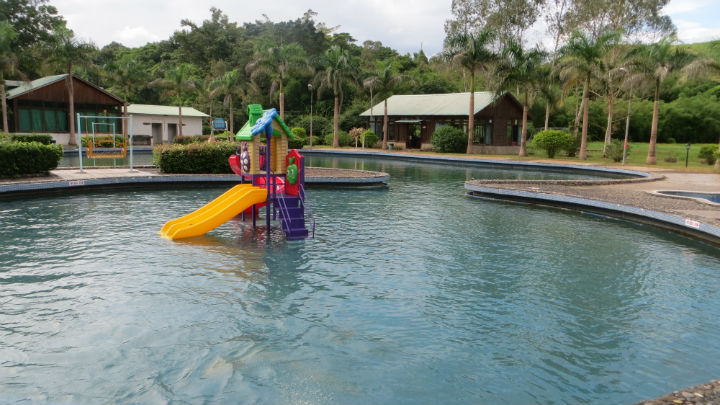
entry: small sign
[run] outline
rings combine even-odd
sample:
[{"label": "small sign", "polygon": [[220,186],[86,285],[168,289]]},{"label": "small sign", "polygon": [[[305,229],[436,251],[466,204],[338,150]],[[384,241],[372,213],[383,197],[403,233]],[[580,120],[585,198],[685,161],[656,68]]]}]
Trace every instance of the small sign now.
[{"label": "small sign", "polygon": [[685,219],[685,225],[691,227],[696,228],[700,228],[700,222],[688,219]]},{"label": "small sign", "polygon": [[212,123],[213,129],[218,130],[225,130],[227,127],[226,121],[224,119],[220,118],[215,118]]},{"label": "small sign", "polygon": [[69,181],[69,186],[81,186],[85,184],[84,181],[85,180],[76,180],[74,181]]}]

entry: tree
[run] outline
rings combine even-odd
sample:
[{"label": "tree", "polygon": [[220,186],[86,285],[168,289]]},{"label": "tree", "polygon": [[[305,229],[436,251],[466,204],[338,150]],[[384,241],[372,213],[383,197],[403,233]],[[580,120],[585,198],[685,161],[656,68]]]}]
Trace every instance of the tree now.
[{"label": "tree", "polygon": [[224,105],[229,105],[229,121],[230,119],[229,128],[230,132],[234,134],[234,121],[233,96],[237,96],[242,97],[246,95],[245,86],[245,79],[238,69],[233,69],[211,83],[213,97],[216,94],[220,94],[224,96],[223,101]]},{"label": "tree", "polygon": [[377,94],[384,98],[383,138],[382,149],[387,149],[388,114],[387,103],[387,99],[391,96],[394,89],[399,83],[403,81],[406,77],[397,73],[390,62],[390,61],[377,61],[377,68],[370,77],[366,78],[363,82],[363,86],[372,90],[377,91]]},{"label": "tree", "polygon": [[[108,66],[110,78],[114,84],[110,89],[112,92],[117,93],[123,97],[124,104],[123,107],[123,116],[127,116],[127,111],[128,101],[135,93],[139,83],[145,82],[148,75],[134,56],[130,54],[125,54],[115,63]],[[123,125],[123,133],[127,134],[127,125]]]},{"label": "tree", "polygon": [[542,78],[540,68],[545,57],[546,53],[538,49],[524,50],[521,44],[513,40],[508,40],[502,54],[502,58],[498,68],[497,73],[501,81],[498,91],[508,91],[516,87],[523,89],[523,112],[519,156],[527,156],[526,142],[527,128],[527,117],[529,106],[529,96],[537,87]]},{"label": "tree", "polygon": [[284,119],[284,86],[290,75],[297,72],[310,70],[304,49],[298,43],[291,43],[284,45],[264,44],[257,47],[254,56],[254,60],[247,65],[246,69],[250,74],[251,80],[256,80],[258,76],[265,75],[269,76],[271,80],[270,96],[271,100],[276,92],[279,92],[279,116]]},{"label": "tree", "polygon": [[658,125],[660,90],[662,84],[669,75],[676,72],[684,79],[700,77],[710,71],[720,69],[717,62],[710,59],[698,58],[681,47],[673,45],[676,38],[672,35],[652,44],[639,46],[629,53],[629,63],[638,78],[651,83],[654,90],[654,101],[648,154],[646,160],[646,164],[656,164],[656,149]]},{"label": "tree", "polygon": [[597,76],[598,71],[602,71],[603,59],[609,48],[609,44],[617,38],[618,34],[615,32],[605,33],[601,35],[596,39],[576,31],[572,35],[567,45],[561,49],[561,53],[564,57],[560,65],[567,82],[573,85],[582,79],[583,83],[582,110],[583,114],[582,131],[579,158],[583,160],[587,158],[587,138],[589,119],[589,98],[590,82],[592,78]]},{"label": "tree", "polygon": [[157,79],[150,83],[151,86],[165,89],[164,93],[165,97],[171,97],[175,99],[178,105],[179,119],[178,128],[179,126],[178,134],[182,137],[182,108],[187,96],[197,88],[194,75],[194,69],[193,65],[186,63],[182,63],[166,73],[164,78]]},{"label": "tree", "polygon": [[316,79],[320,84],[318,91],[322,92],[327,89],[332,89],[334,98],[333,129],[333,147],[339,147],[339,141],[338,137],[339,131],[338,123],[343,95],[343,84],[353,84],[356,76],[356,71],[353,64],[351,63],[350,56],[347,50],[343,49],[335,45],[325,51],[322,64],[325,69],[317,74]]},{"label": "tree", "polygon": [[69,140],[69,145],[78,145],[75,130],[73,70],[75,66],[88,65],[90,60],[90,54],[95,48],[92,44],[83,42],[75,38],[72,31],[65,28],[57,30],[53,41],[50,45],[50,57],[60,69],[64,71],[66,75],[66,86],[68,93],[69,112],[68,110],[70,135]]},{"label": "tree", "polygon": [[474,114],[475,76],[478,71],[487,71],[490,64],[498,60],[498,56],[489,47],[494,38],[494,34],[490,31],[484,30],[479,33],[457,33],[448,38],[447,43],[447,52],[453,63],[462,67],[470,74],[470,94],[468,124],[468,140],[466,153],[470,154],[472,151],[472,145],[474,129]]},{"label": "tree", "polygon": [[5,87],[5,81],[6,75],[12,75],[18,73],[17,66],[17,57],[12,51],[12,43],[18,35],[8,22],[0,22],[0,97],[2,112],[2,131],[9,132],[7,116],[7,108]]}]

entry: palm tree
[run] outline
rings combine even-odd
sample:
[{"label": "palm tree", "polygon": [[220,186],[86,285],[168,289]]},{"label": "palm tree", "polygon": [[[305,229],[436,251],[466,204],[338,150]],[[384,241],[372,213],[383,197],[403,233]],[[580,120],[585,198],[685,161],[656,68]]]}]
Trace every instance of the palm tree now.
[{"label": "palm tree", "polygon": [[274,97],[275,92],[279,92],[279,116],[284,119],[284,84],[292,73],[309,70],[308,60],[304,50],[297,42],[278,46],[273,44],[257,47],[254,55],[254,59],[246,66],[246,70],[250,75],[251,80],[256,80],[259,76],[266,75],[271,78],[270,99]]},{"label": "palm tree", "polygon": [[17,58],[12,51],[12,43],[18,35],[9,22],[0,22],[0,96],[2,112],[2,130],[8,132],[7,108],[5,88],[5,79],[6,75],[11,75],[19,73],[17,69],[18,63]]},{"label": "palm tree", "polygon": [[[142,83],[146,82],[147,74],[137,59],[129,53],[121,57],[118,61],[110,67],[109,72],[111,79],[115,84],[111,87],[111,91],[120,94],[123,98],[123,117],[127,116],[128,100],[135,92],[138,87],[138,83]],[[123,124],[123,134],[127,135],[127,125]]]},{"label": "palm tree", "polygon": [[372,75],[363,81],[363,86],[377,92],[377,94],[384,98],[383,138],[382,149],[387,149],[388,117],[387,100],[392,94],[393,90],[399,83],[403,81],[406,77],[397,73],[393,68],[390,61],[378,61],[376,70]]},{"label": "palm tree", "polygon": [[213,98],[216,94],[220,94],[224,96],[223,101],[224,105],[229,105],[229,121],[230,119],[229,128],[230,132],[234,134],[234,119],[233,96],[237,96],[242,97],[246,95],[244,84],[245,84],[245,79],[238,69],[233,69],[211,83],[212,92]]},{"label": "palm tree", "polygon": [[652,83],[654,90],[654,100],[650,139],[648,153],[646,160],[646,164],[656,164],[656,150],[658,123],[660,88],[664,80],[672,73],[678,72],[683,80],[701,76],[712,70],[716,71],[720,69],[717,62],[710,59],[698,58],[681,47],[673,45],[676,37],[670,36],[652,44],[640,46],[629,53],[630,64],[637,78]]},{"label": "palm tree", "polygon": [[497,91],[508,91],[513,88],[522,88],[524,93],[522,125],[519,156],[527,156],[526,142],[527,128],[527,117],[529,106],[529,96],[537,87],[542,78],[540,68],[547,53],[538,49],[533,49],[528,51],[524,50],[521,44],[511,39],[507,42],[502,54],[502,59],[498,67],[497,73],[501,81]]},{"label": "palm tree", "polygon": [[75,38],[71,30],[65,28],[61,28],[56,31],[54,39],[50,46],[51,59],[66,72],[66,87],[68,92],[69,114],[69,128],[70,130],[69,145],[77,145],[75,129],[74,106],[73,67],[75,67],[89,64],[90,59],[89,55],[95,49],[92,44],[82,42]]},{"label": "palm tree", "polygon": [[479,71],[488,71],[489,65],[498,59],[497,55],[489,47],[495,37],[494,33],[488,30],[484,30],[478,33],[458,33],[451,36],[448,40],[448,55],[454,63],[460,66],[468,71],[470,75],[470,94],[468,124],[468,136],[467,153],[470,154],[472,150],[474,127],[474,113],[475,74]]},{"label": "palm tree", "polygon": [[336,45],[334,45],[325,51],[323,63],[325,69],[317,74],[316,80],[320,82],[319,93],[326,89],[332,89],[334,98],[333,135],[333,147],[339,147],[338,132],[339,134],[339,121],[340,107],[342,103],[343,93],[343,84],[353,83],[356,75],[356,70],[350,59],[348,51]]},{"label": "palm tree", "polygon": [[179,117],[178,132],[179,136],[182,136],[182,107],[187,96],[197,88],[192,65],[187,63],[182,63],[166,73],[164,78],[157,79],[150,83],[151,86],[165,88],[165,97],[172,97],[176,99],[178,104]]},{"label": "palm tree", "polygon": [[608,32],[600,34],[596,39],[579,32],[574,32],[566,46],[562,48],[560,52],[564,57],[560,62],[563,76],[567,78],[567,82],[573,85],[579,80],[583,80],[583,89],[582,104],[583,114],[582,131],[579,158],[583,160],[587,158],[587,140],[589,108],[589,91],[591,79],[597,75],[598,71],[602,71],[604,57],[613,42],[618,38],[618,32]]}]

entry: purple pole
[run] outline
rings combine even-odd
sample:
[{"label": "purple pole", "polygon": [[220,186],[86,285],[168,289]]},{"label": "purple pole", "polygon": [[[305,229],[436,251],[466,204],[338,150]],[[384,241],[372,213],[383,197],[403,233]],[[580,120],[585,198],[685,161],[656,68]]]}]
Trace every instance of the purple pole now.
[{"label": "purple pole", "polygon": [[271,121],[269,125],[266,126],[265,130],[267,142],[266,151],[265,167],[266,173],[266,186],[268,190],[268,197],[266,205],[266,221],[268,241],[269,243],[270,231],[270,224],[271,220],[270,213],[270,203],[272,200],[272,194],[274,192],[270,183],[271,152],[271,141],[273,130]]}]

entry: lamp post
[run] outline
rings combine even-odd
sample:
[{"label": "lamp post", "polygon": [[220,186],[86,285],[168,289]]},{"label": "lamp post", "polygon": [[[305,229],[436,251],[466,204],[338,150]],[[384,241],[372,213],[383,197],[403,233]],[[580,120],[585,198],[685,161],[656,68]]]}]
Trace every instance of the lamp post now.
[{"label": "lamp post", "polygon": [[691,147],[691,145],[692,144],[688,143],[686,145],[686,168],[688,167],[689,155],[689,151]]},{"label": "lamp post", "polygon": [[313,91],[313,87],[311,83],[308,83],[307,87],[310,93],[310,136],[309,134],[310,140],[310,148],[312,148],[313,140]]}]

